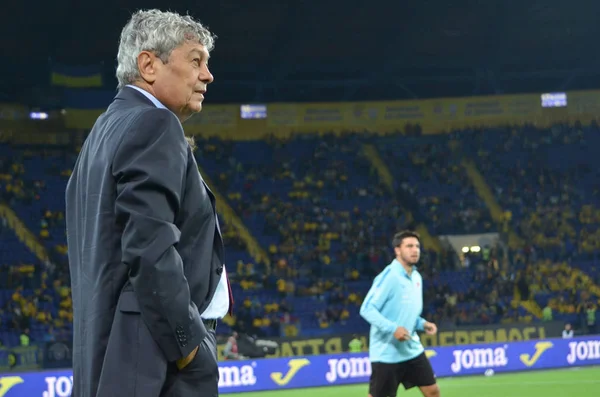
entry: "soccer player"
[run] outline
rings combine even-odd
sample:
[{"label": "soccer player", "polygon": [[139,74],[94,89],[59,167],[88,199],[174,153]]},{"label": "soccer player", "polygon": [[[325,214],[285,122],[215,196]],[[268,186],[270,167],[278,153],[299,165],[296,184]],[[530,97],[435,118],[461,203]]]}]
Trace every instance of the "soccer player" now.
[{"label": "soccer player", "polygon": [[407,389],[417,386],[425,397],[440,397],[440,392],[432,368],[416,331],[424,331],[432,336],[438,332],[435,324],[427,321],[421,317],[423,305],[422,278],[415,266],[420,259],[420,239],[417,233],[410,231],[404,231],[394,235],[393,242],[396,258],[375,279],[360,309],[360,315],[371,325],[369,355],[372,367],[369,389],[369,397],[395,397],[400,383]]}]

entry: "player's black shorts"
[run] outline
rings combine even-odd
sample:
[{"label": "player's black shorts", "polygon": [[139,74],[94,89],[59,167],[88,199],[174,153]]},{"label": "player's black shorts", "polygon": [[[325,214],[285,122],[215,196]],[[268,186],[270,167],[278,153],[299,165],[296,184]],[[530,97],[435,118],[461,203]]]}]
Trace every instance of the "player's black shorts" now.
[{"label": "player's black shorts", "polygon": [[372,372],[369,385],[369,394],[373,397],[395,397],[400,383],[407,389],[414,387],[430,386],[436,383],[435,376],[429,360],[424,353],[413,359],[399,363],[391,363],[371,362]]}]

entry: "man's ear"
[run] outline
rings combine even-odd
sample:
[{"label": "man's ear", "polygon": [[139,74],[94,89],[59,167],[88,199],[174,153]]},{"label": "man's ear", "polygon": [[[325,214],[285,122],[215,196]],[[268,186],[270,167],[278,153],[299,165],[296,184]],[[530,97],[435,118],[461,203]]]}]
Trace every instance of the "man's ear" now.
[{"label": "man's ear", "polygon": [[137,63],[139,72],[142,79],[146,82],[152,84],[156,79],[157,69],[158,65],[156,64],[161,61],[156,55],[148,51],[141,51],[137,58]]}]

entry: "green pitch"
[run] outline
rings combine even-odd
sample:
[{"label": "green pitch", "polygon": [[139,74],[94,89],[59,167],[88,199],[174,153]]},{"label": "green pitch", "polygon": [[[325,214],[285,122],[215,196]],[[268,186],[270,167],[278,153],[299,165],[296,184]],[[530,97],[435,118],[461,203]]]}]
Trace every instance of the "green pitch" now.
[{"label": "green pitch", "polygon": [[[600,367],[587,367],[562,370],[495,375],[488,377],[484,376],[472,377],[444,378],[439,381],[442,397],[560,397],[583,396],[600,396]],[[252,393],[243,393],[242,397],[307,397],[367,397],[367,384],[341,386]],[[418,390],[404,391],[401,386],[397,396],[416,397],[422,396]]]}]

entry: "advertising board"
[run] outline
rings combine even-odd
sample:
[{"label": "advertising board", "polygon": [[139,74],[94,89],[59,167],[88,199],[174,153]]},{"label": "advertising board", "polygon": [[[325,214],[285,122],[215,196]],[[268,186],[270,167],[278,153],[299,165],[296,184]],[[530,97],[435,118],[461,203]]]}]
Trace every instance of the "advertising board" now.
[{"label": "advertising board", "polygon": [[[446,377],[470,375],[482,375],[488,370],[492,370],[496,373],[600,365],[600,336],[569,339],[548,339],[544,340],[427,348],[426,353],[431,362],[437,377]],[[220,394],[232,393],[364,383],[368,382],[371,371],[370,361],[367,353],[348,354],[342,354],[254,360],[250,361],[228,361],[219,363],[219,384]],[[72,389],[72,372],[68,370],[56,371],[7,374],[0,377],[0,397],[70,397]]]}]

